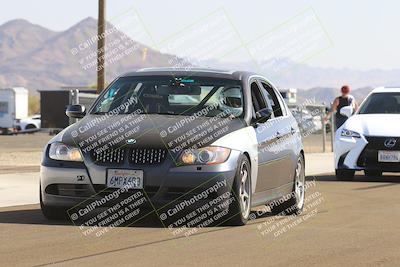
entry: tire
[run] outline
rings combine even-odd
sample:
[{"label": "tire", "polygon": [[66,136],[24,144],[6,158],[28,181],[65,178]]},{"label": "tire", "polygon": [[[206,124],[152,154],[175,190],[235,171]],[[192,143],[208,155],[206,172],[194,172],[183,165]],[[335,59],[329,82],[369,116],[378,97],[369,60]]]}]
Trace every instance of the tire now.
[{"label": "tire", "polygon": [[292,215],[299,215],[303,210],[304,205],[305,201],[305,162],[304,157],[301,153],[297,161],[294,178],[294,183],[293,188],[291,194],[286,197],[288,199],[283,198],[268,205],[270,207],[273,214]]},{"label": "tire", "polygon": [[1,134],[4,135],[9,135],[10,133],[9,129],[8,128],[5,128],[1,129]]},{"label": "tire", "polygon": [[336,179],[339,181],[352,181],[354,178],[355,171],[353,170],[346,170],[336,169],[335,171]]},{"label": "tire", "polygon": [[40,205],[42,213],[46,219],[51,220],[65,220],[69,217],[68,216],[66,211],[67,210],[61,207],[56,207],[45,205],[42,200],[42,196],[41,187],[40,188]]},{"label": "tire", "polygon": [[382,176],[382,171],[376,170],[364,170],[364,172],[365,176],[372,177],[378,177]]},{"label": "tire", "polygon": [[233,183],[231,192],[231,196],[236,200],[229,205],[229,217],[231,218],[228,222],[229,225],[241,226],[246,224],[249,218],[250,214],[252,192],[251,191],[251,168],[249,160],[245,155],[242,155],[239,160],[237,169]]},{"label": "tire", "polygon": [[33,134],[35,129],[37,129],[37,127],[36,126],[32,124],[28,124],[25,128],[25,130],[32,130],[27,132],[30,134]]}]

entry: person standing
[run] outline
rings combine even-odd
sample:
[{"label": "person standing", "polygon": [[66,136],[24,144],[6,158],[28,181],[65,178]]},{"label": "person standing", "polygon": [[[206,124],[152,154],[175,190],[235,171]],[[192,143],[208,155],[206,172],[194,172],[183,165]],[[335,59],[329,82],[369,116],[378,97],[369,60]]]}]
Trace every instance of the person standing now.
[{"label": "person standing", "polygon": [[332,113],[336,112],[335,115],[335,130],[336,130],[341,127],[348,118],[340,113],[341,108],[347,106],[352,106],[354,111],[354,112],[358,109],[358,105],[355,99],[350,93],[351,89],[348,85],[344,85],[341,89],[341,96],[335,98],[330,111],[328,113],[325,118],[325,123],[328,121],[332,114]]}]

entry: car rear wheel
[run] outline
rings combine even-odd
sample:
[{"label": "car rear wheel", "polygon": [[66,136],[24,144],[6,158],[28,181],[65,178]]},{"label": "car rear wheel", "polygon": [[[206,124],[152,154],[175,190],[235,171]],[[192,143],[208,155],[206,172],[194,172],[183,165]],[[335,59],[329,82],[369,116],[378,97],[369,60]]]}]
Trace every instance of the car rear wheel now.
[{"label": "car rear wheel", "polygon": [[353,170],[346,170],[336,169],[335,171],[336,177],[338,181],[352,181],[354,178],[355,171]]},{"label": "car rear wheel", "polygon": [[245,225],[247,222],[250,214],[251,204],[251,170],[250,163],[248,159],[245,155],[242,155],[238,165],[237,171],[235,177],[232,188],[232,193],[231,197],[235,200],[231,204],[229,208],[229,213],[231,218],[228,224],[235,225]]},{"label": "car rear wheel", "polygon": [[36,126],[32,124],[28,124],[25,128],[26,132],[27,130],[29,134],[35,133],[34,132],[37,128]]},{"label": "car rear wheel", "polygon": [[293,188],[291,194],[282,198],[281,200],[273,202],[273,204],[269,205],[273,214],[285,213],[283,215],[290,215],[294,214],[299,215],[302,211],[304,206],[305,200],[305,163],[304,156],[301,154],[298,159],[296,166],[295,172],[294,183]]},{"label": "car rear wheel", "polygon": [[25,128],[27,130],[31,130],[36,129],[36,126],[32,124],[28,124]]},{"label": "car rear wheel", "polygon": [[364,170],[364,172],[365,176],[372,177],[377,177],[382,176],[382,171],[374,170]]}]

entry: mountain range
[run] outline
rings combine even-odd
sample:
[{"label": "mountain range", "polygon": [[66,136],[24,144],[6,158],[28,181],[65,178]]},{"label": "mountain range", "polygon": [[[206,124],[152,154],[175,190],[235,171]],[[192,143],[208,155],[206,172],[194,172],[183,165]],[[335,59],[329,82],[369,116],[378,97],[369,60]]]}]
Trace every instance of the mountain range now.
[{"label": "mountain range", "polygon": [[[17,86],[22,86],[32,90],[56,89],[62,86],[87,86],[96,84],[96,66],[84,68],[87,63],[95,62],[96,58],[92,53],[96,51],[96,43],[93,44],[81,54],[75,55],[71,54],[72,49],[82,44],[86,44],[93,36],[97,36],[97,19],[87,18],[65,31],[59,32],[52,31],[24,20],[14,20],[0,26],[0,87]],[[170,59],[174,58],[174,56],[161,53],[133,40],[129,40],[129,47],[134,47],[135,51],[123,57],[115,63],[107,67],[107,75],[106,80],[110,81],[119,74],[135,69],[144,67],[167,66]],[[107,44],[113,43],[114,40],[126,39],[124,34],[119,31],[114,31],[108,35]],[[88,57],[92,58],[82,65],[80,61]],[[146,51],[146,59],[143,60],[143,51]],[[109,29],[113,25],[108,25]]]},{"label": "mountain range", "polygon": [[[97,36],[97,20],[89,17],[76,24],[64,31],[56,32],[21,19],[13,20],[0,26],[0,88],[14,86],[24,86],[33,92],[37,90],[55,89],[64,86],[85,86],[96,85],[96,66],[84,69],[84,65],[91,62],[86,59],[96,53],[96,42],[92,43],[90,49],[76,55],[71,51],[79,45],[86,45],[93,36]],[[352,92],[360,100],[374,87],[384,85],[400,85],[400,69],[360,71],[356,70],[314,67],[303,63],[296,63],[284,58],[270,59],[286,67],[282,71],[277,72],[272,69],[264,69],[260,72],[270,78],[279,88],[299,88],[299,100],[314,97],[316,101],[329,103],[338,93],[338,88],[343,84],[348,84],[355,88],[361,88]],[[107,36],[107,44],[113,44],[115,40],[123,40],[128,41],[130,46],[135,48],[133,52],[120,58],[112,64],[107,65],[106,81],[110,81],[119,74],[132,70],[145,67],[157,67],[170,66],[170,61],[182,60],[174,55],[164,54],[146,45],[131,39],[117,29]],[[224,69],[233,69],[259,71],[254,62],[228,63],[211,60],[203,63],[207,65],[200,67],[216,67]],[[112,29],[112,25],[108,24],[106,29]],[[96,57],[91,57],[92,63]],[[272,64],[262,64],[267,66]]]},{"label": "mountain range", "polygon": [[[339,88],[329,87],[316,87],[306,90],[302,89],[298,90],[297,97],[297,101],[299,104],[304,103],[310,103],[330,105],[336,97],[340,95],[340,91]],[[363,88],[358,88],[352,91],[351,93],[355,98],[360,105],[362,100],[370,93],[373,88],[371,87],[361,87]]]}]

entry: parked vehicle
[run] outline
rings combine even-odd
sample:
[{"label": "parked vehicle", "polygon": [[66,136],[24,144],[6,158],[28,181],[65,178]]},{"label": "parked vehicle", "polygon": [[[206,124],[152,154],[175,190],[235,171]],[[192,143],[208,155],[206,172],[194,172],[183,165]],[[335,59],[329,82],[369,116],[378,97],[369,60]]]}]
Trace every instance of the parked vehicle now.
[{"label": "parked vehicle", "polygon": [[16,126],[15,126],[18,133],[32,133],[40,130],[41,126],[41,119],[40,115],[35,115],[33,116],[28,118],[16,120]]},{"label": "parked vehicle", "polygon": [[[157,212],[172,203],[201,196],[198,204],[215,199],[227,194],[234,198],[225,209],[229,211],[229,223],[242,226],[249,219],[251,206],[269,205],[274,212],[284,211],[288,214],[298,214],[303,210],[305,190],[304,154],[298,125],[278,91],[266,78],[256,74],[238,71],[234,72],[203,69],[162,69],[144,69],[122,75],[112,82],[88,110],[82,105],[68,106],[66,113],[70,117],[82,119],[62,131],[46,145],[41,169],[40,188],[40,199],[42,212],[48,219],[59,218],[69,208],[89,199],[99,199],[107,192],[112,193],[128,186],[130,194],[144,192],[152,206]],[[216,191],[210,190],[214,183],[228,185]],[[107,140],[107,149],[98,147],[102,140]],[[186,212],[197,205],[190,205],[185,208]],[[88,149],[88,140],[93,140]],[[108,138],[110,132],[116,134]]]},{"label": "parked vehicle", "polygon": [[0,89],[0,133],[5,134],[16,133],[17,131],[16,127],[17,123],[17,120],[23,119],[28,117],[28,90],[24,88],[20,87],[15,87],[13,88],[8,88]]},{"label": "parked vehicle", "polygon": [[320,115],[313,115],[312,112],[306,109],[301,109],[299,110],[295,108],[294,107],[291,111],[297,122],[298,122],[299,126],[303,133],[311,133],[320,132],[322,129],[322,120]]},{"label": "parked vehicle", "polygon": [[350,118],[337,130],[335,144],[335,160],[336,176],[338,180],[353,180],[355,171],[364,170],[366,176],[381,176],[383,172],[400,172],[400,88],[382,88],[375,89],[368,95],[359,108],[358,112],[354,115],[351,107],[344,107],[340,110],[341,114]]}]

